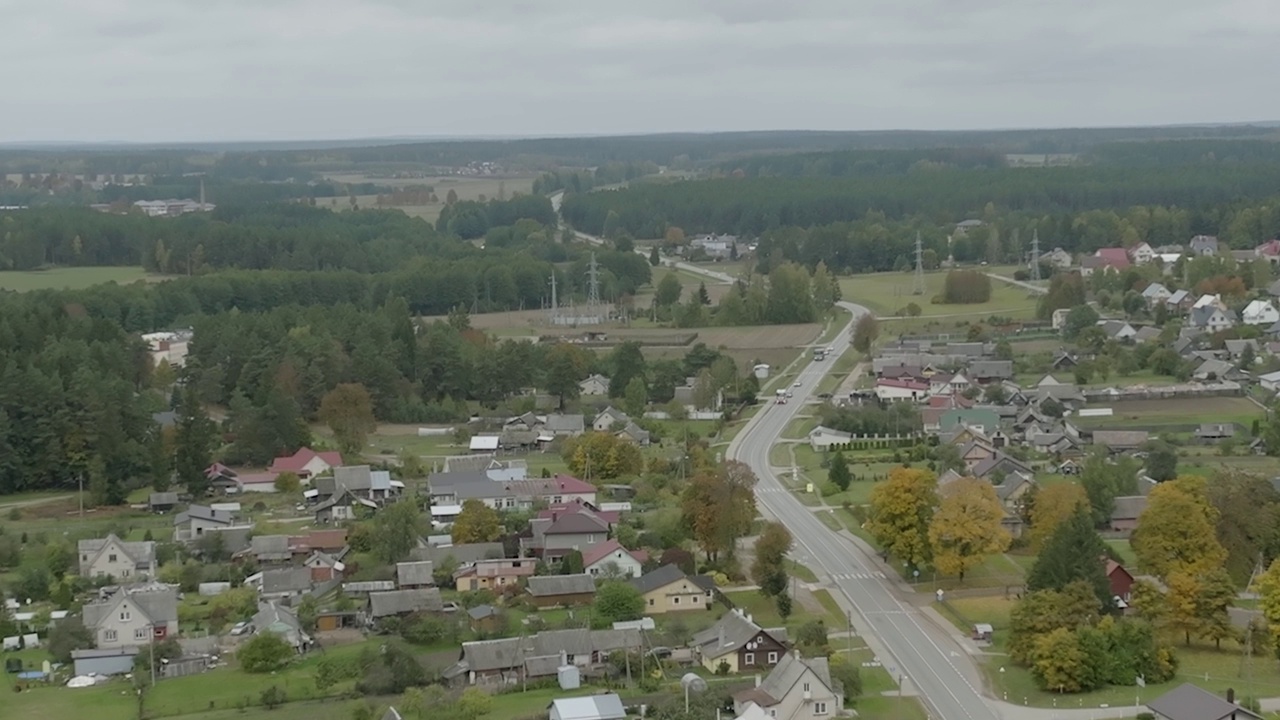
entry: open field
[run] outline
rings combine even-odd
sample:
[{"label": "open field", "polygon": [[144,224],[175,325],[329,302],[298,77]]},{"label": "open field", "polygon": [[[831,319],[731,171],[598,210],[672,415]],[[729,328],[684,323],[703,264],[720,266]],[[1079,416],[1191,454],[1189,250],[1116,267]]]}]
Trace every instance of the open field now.
[{"label": "open field", "polygon": [[1151,400],[1131,400],[1112,403],[1097,403],[1091,407],[1111,407],[1115,413],[1109,417],[1089,417],[1076,418],[1082,428],[1159,429],[1164,426],[1175,427],[1189,427],[1202,423],[1215,423],[1234,422],[1248,430],[1254,420],[1263,417],[1263,411],[1246,397],[1206,397]]},{"label": "open field", "polygon": [[[449,190],[455,191],[459,200],[479,200],[482,195],[486,200],[498,197],[500,190],[509,198],[513,193],[530,194],[535,176],[502,177],[486,176],[452,176],[417,178],[391,178],[369,177],[362,173],[327,173],[326,177],[337,182],[352,183],[370,182],[391,187],[431,186],[440,202],[423,205],[385,206],[400,209],[408,215],[422,218],[433,223],[438,219]],[[341,210],[351,208],[347,198],[317,199],[318,206]],[[356,200],[360,208],[377,208],[376,195],[359,195]]]},{"label": "open field", "polygon": [[968,634],[971,623],[986,622],[993,626],[996,638],[983,666],[987,682],[997,697],[1005,697],[1011,702],[1040,707],[1057,707],[1072,708],[1110,706],[1126,706],[1137,701],[1144,703],[1165,693],[1182,683],[1189,682],[1221,695],[1230,687],[1241,697],[1272,697],[1280,695],[1280,664],[1272,654],[1258,654],[1242,664],[1240,648],[1232,643],[1224,643],[1224,650],[1218,651],[1209,646],[1195,645],[1189,648],[1178,642],[1173,645],[1179,661],[1178,673],[1172,681],[1145,687],[1112,687],[1088,693],[1064,695],[1040,690],[1028,670],[1012,664],[1005,653],[1008,640],[1009,615],[1014,606],[1014,600],[998,597],[957,598],[935,608],[961,631]]},{"label": "open field", "polygon": [[1037,301],[1026,290],[993,279],[991,300],[987,303],[958,305],[948,304],[933,304],[930,299],[942,293],[946,272],[925,273],[925,294],[916,296],[911,293],[913,277],[910,273],[890,272],[859,275],[840,278],[841,293],[845,300],[865,305],[879,316],[902,316],[907,305],[914,302],[921,308],[921,319],[955,316],[966,316],[976,320],[992,315],[998,315],[1023,319],[1032,317]]},{"label": "open field", "polygon": [[141,280],[152,282],[166,280],[168,276],[150,274],[139,267],[68,267],[33,271],[0,271],[0,290],[9,290],[23,292],[46,289],[79,289],[110,282],[128,284]]}]

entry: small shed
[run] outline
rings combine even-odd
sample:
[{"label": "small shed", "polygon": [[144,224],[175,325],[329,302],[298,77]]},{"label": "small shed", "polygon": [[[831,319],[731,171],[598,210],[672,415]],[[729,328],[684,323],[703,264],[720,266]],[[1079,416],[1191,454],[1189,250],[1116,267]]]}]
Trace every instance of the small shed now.
[{"label": "small shed", "polygon": [[500,611],[492,605],[482,604],[467,610],[471,629],[478,632],[493,632],[499,629],[502,625],[503,618]]},{"label": "small shed", "polygon": [[154,492],[149,495],[148,504],[150,512],[163,513],[171,511],[179,502],[178,494],[175,492]]},{"label": "small shed", "polygon": [[621,720],[627,716],[620,698],[615,692],[581,697],[555,699],[549,707],[549,720]]},{"label": "small shed", "polygon": [[138,651],[136,647],[128,648],[96,649],[82,649],[72,651],[75,676],[81,676],[94,674],[107,676],[124,674],[132,672],[135,657]]},{"label": "small shed", "polygon": [[978,623],[973,626],[973,640],[988,643],[992,642],[994,631],[992,625],[985,623]]}]

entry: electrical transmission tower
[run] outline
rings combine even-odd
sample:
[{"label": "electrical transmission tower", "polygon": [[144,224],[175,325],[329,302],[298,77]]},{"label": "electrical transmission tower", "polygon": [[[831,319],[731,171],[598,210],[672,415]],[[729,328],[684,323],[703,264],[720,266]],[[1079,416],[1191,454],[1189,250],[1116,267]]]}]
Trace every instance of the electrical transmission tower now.
[{"label": "electrical transmission tower", "polygon": [[925,285],[922,256],[922,242],[921,235],[918,231],[915,243],[915,268],[912,295],[921,295],[925,294]]},{"label": "electrical transmission tower", "polygon": [[1038,235],[1038,230],[1033,232],[1033,236],[1030,260],[1031,267],[1030,269],[1032,282],[1038,282],[1042,280],[1040,264],[1040,251]]},{"label": "electrical transmission tower", "polygon": [[599,285],[598,266],[596,260],[595,254],[593,251],[588,268],[588,316],[600,316],[600,309]]}]

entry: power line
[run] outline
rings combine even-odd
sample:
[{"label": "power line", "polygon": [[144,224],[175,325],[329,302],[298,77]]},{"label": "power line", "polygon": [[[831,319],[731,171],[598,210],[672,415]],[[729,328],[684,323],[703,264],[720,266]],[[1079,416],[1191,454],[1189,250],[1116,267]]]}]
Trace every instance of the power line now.
[{"label": "power line", "polygon": [[1030,260],[1031,281],[1038,282],[1042,280],[1040,264],[1040,249],[1038,235],[1038,228],[1033,233],[1032,246]]}]

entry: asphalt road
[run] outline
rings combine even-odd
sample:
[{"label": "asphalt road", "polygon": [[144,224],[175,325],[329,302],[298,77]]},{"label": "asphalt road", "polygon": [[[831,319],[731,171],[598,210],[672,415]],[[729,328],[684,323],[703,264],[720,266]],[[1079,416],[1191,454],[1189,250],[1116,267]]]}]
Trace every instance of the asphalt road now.
[{"label": "asphalt road", "polygon": [[[798,552],[806,557],[806,564],[844,595],[862,618],[858,625],[867,628],[890,658],[881,658],[884,667],[904,680],[906,691],[920,696],[934,720],[996,720],[999,715],[970,680],[973,675],[970,657],[956,652],[950,638],[910,605],[899,601],[883,574],[890,569],[829,529],[778,480],[769,462],[769,451],[804,404],[801,399],[812,395],[828,367],[828,363],[810,363],[799,373],[794,402],[782,406],[772,402],[755,415],[729,445],[727,457],[747,463],[758,476],[757,501],[765,513],[787,526],[795,539]],[[850,346],[852,322],[830,344],[838,355]],[[852,303],[840,303],[857,317],[869,311]]]}]

